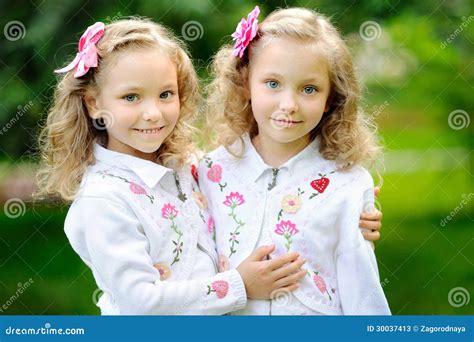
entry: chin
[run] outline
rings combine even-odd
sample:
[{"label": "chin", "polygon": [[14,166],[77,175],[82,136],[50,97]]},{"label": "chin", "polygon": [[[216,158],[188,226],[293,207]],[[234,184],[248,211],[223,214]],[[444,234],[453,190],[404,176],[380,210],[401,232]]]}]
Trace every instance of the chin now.
[{"label": "chin", "polygon": [[299,140],[305,136],[306,135],[296,134],[292,133],[294,132],[285,132],[281,131],[280,133],[272,134],[270,135],[273,140],[280,143],[291,143]]},{"label": "chin", "polygon": [[146,153],[148,154],[155,153],[161,146],[161,144],[157,146],[149,146],[151,147],[145,146],[134,146],[134,149],[142,153]]}]

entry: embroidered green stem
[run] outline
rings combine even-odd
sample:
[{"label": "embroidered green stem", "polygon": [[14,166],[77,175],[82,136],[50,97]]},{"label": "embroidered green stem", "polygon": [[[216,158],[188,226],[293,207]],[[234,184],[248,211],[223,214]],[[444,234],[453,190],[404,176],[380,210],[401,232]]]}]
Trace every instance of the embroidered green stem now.
[{"label": "embroidered green stem", "polygon": [[171,222],[171,227],[176,234],[178,235],[178,239],[176,243],[176,241],[172,241],[175,245],[176,246],[174,250],[173,249],[173,253],[175,253],[174,259],[171,265],[172,265],[179,261],[179,257],[182,252],[183,242],[181,242],[181,239],[183,234],[174,221],[174,217],[172,215],[169,219]]},{"label": "embroidered green stem", "polygon": [[280,220],[283,214],[283,209],[281,209],[278,214],[277,221],[281,221]]},{"label": "embroidered green stem", "polygon": [[234,204],[230,206],[232,211],[229,214],[237,225],[237,226],[234,231],[230,234],[231,236],[229,240],[231,242],[229,259],[236,251],[234,247],[237,242],[238,245],[239,241],[237,239],[237,235],[240,235],[239,229],[243,226],[244,226],[244,222],[238,220],[236,216],[234,211],[237,206]]},{"label": "embroidered green stem", "polygon": [[218,184],[220,188],[220,190],[222,193],[224,189],[227,185],[227,182],[223,184],[219,183]]},{"label": "embroidered green stem", "polygon": [[291,234],[287,232],[283,235],[286,240],[285,247],[286,247],[288,252],[289,252],[292,242],[291,239]]}]

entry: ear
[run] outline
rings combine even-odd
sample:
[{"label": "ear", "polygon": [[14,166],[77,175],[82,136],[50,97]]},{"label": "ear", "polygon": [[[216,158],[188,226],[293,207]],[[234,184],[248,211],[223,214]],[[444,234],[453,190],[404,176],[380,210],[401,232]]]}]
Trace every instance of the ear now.
[{"label": "ear", "polygon": [[86,105],[88,112],[89,117],[93,119],[97,119],[99,114],[98,106],[96,97],[88,91],[83,97],[85,105]]}]

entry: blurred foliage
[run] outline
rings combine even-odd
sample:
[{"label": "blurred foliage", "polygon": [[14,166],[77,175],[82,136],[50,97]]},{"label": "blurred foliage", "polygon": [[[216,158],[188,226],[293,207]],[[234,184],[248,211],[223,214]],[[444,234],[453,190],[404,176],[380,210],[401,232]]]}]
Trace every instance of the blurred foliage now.
[{"label": "blurred foliage", "polygon": [[[384,213],[382,240],[377,246],[381,279],[394,314],[473,314],[472,300],[462,307],[452,306],[448,300],[449,290],[461,286],[474,296],[473,247],[473,201],[469,201],[444,228],[439,222],[459,206],[464,194],[473,193],[472,124],[454,130],[447,119],[454,110],[464,110],[469,121],[473,106],[474,65],[473,60],[474,24],[471,1],[466,0],[444,1],[386,1],[370,0],[351,2],[339,0],[303,1],[267,1],[263,2],[231,0],[160,1],[138,0],[102,1],[55,0],[39,1],[19,0],[15,2],[0,0],[2,34],[0,41],[0,181],[17,164],[32,160],[39,125],[45,117],[56,81],[53,70],[65,65],[76,53],[78,39],[87,27],[96,21],[109,22],[114,19],[131,15],[145,16],[169,26],[180,36],[185,36],[182,29],[192,20],[202,25],[202,36],[187,41],[198,72],[205,83],[208,79],[208,66],[212,56],[222,44],[231,42],[230,36],[239,20],[258,4],[262,11],[261,18],[277,7],[298,6],[314,8],[329,16],[344,35],[353,51],[360,76],[364,86],[364,107],[376,121],[387,152],[387,169],[379,202]],[[63,222],[67,207],[39,208],[28,206],[24,215],[14,220],[0,213],[0,306],[17,291],[18,284],[33,279],[35,283],[2,314],[98,314],[98,309],[93,305],[97,292],[91,273],[70,247],[62,230]],[[5,27],[13,21],[18,21],[25,27],[19,39],[6,39]],[[363,40],[361,29],[366,22],[375,22],[376,38]]]}]

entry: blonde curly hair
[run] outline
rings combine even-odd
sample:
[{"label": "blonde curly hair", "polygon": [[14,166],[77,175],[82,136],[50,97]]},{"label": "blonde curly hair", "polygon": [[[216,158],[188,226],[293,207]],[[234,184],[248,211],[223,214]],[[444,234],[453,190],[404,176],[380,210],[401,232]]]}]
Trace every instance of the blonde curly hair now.
[{"label": "blonde curly hair", "polygon": [[[241,156],[244,144],[242,135],[248,132],[252,138],[258,134],[258,127],[253,115],[246,93],[250,63],[252,59],[252,51],[265,48],[266,38],[279,37],[286,37],[300,40],[305,43],[317,42],[329,64],[330,94],[330,107],[319,123],[310,133],[310,141],[314,140],[316,136],[320,137],[320,152],[326,159],[335,160],[341,168],[347,168],[365,161],[374,161],[381,152],[381,148],[377,143],[375,126],[365,115],[359,106],[361,98],[359,85],[355,72],[351,54],[343,39],[327,17],[312,10],[301,8],[289,8],[274,11],[259,24],[257,35],[251,42],[242,59],[232,56],[233,47],[229,45],[222,47],[214,57],[211,70],[213,79],[207,87],[207,120],[214,128],[214,144],[221,144],[234,156]],[[241,142],[241,151],[230,150],[232,146],[239,138]]]},{"label": "blonde curly hair", "polygon": [[193,151],[192,137],[193,129],[191,122],[195,117],[196,109],[200,99],[197,75],[184,44],[169,30],[163,26],[145,18],[132,17],[115,21],[105,26],[105,33],[97,44],[99,63],[98,68],[91,68],[87,74],[79,78],[73,78],[74,71],[70,71],[60,78],[54,93],[54,100],[39,138],[39,148],[43,165],[37,174],[38,191],[34,194],[35,199],[43,199],[48,196],[57,196],[66,201],[72,201],[77,194],[81,180],[88,166],[95,163],[93,148],[95,142],[107,145],[107,133],[89,117],[84,97],[89,92],[96,93],[101,79],[107,72],[107,66],[128,49],[145,48],[159,48],[162,52],[167,54],[177,67],[177,76],[180,105],[180,116],[174,130],[165,140],[156,153],[156,162],[178,169],[188,161]]}]

